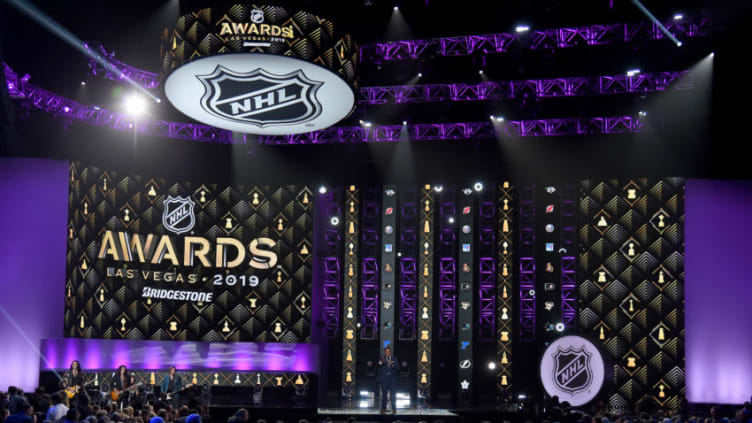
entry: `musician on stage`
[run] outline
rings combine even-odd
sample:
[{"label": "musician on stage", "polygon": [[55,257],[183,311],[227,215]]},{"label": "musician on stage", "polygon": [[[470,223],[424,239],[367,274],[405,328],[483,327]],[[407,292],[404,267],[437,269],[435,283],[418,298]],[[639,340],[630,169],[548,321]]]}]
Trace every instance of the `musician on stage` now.
[{"label": "musician on stage", "polygon": [[127,406],[129,402],[130,392],[127,391],[132,383],[131,377],[125,365],[120,365],[112,380],[112,386],[113,396],[113,400],[117,395],[117,403],[122,406]]},{"label": "musician on stage", "polygon": [[168,371],[168,373],[163,379],[161,383],[161,393],[167,395],[166,399],[176,401],[179,395],[177,392],[181,391],[183,387],[181,377],[177,375],[175,366],[171,366]]},{"label": "musician on stage", "polygon": [[69,368],[63,376],[61,383],[69,400],[72,404],[77,402],[81,393],[85,394],[84,387],[86,383],[86,378],[81,369],[80,362],[74,359],[71,363]]},{"label": "musician on stage", "polygon": [[398,374],[398,359],[392,355],[390,347],[386,347],[384,350],[384,356],[378,361],[379,367],[377,377],[377,381],[380,385],[381,393],[381,414],[386,414],[387,391],[390,393],[391,403],[391,410],[392,414],[396,414],[396,394],[394,389],[397,382]]}]

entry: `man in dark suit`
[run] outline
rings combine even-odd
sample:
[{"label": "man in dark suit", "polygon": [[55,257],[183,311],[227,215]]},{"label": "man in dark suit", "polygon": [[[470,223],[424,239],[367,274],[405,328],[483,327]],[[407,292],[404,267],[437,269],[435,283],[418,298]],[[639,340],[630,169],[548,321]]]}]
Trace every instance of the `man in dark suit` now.
[{"label": "man in dark suit", "polygon": [[391,352],[391,348],[387,347],[384,350],[384,355],[379,361],[379,366],[380,366],[377,377],[377,380],[381,388],[381,414],[386,414],[386,402],[387,392],[390,392],[391,402],[391,412],[396,414],[396,395],[394,391],[398,376],[398,360]]}]

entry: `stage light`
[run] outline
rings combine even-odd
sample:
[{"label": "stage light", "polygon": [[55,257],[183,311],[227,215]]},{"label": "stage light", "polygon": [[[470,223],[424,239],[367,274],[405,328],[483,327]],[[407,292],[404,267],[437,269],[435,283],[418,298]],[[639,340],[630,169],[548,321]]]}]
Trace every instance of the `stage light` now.
[{"label": "stage light", "polygon": [[441,185],[435,185],[434,187],[434,191],[438,193],[442,192],[443,190],[443,186]]},{"label": "stage light", "polygon": [[682,42],[681,41],[677,41],[676,45],[679,47],[683,46],[682,45]]},{"label": "stage light", "polygon": [[515,30],[517,33],[521,33],[529,31],[530,27],[527,25],[520,25],[516,26]]},{"label": "stage light", "polygon": [[477,72],[481,75],[485,74],[484,73],[484,72],[482,69]]},{"label": "stage light", "polygon": [[564,324],[560,322],[555,325],[555,328],[557,332],[563,332],[565,328],[565,326]]},{"label": "stage light", "polygon": [[319,187],[318,192],[321,194],[326,194],[327,190],[326,186],[323,186],[323,185]]},{"label": "stage light", "polygon": [[682,20],[684,18],[683,14],[675,14],[673,17],[674,20]]},{"label": "stage light", "polygon": [[714,54],[716,53],[712,52],[710,53],[710,57],[714,57]]},{"label": "stage light", "polygon": [[339,225],[340,221],[339,217],[335,216],[332,216],[330,219],[330,224],[333,226],[335,226]]},{"label": "stage light", "polygon": [[371,127],[372,125],[372,123],[367,121],[360,120],[360,124],[365,127]]},{"label": "stage light", "polygon": [[399,7],[398,6],[394,6],[393,9],[393,11],[397,12],[399,11]]},{"label": "stage light", "polygon": [[455,221],[454,217],[449,217],[448,219],[448,223],[453,224]]},{"label": "stage light", "polygon": [[495,120],[495,116],[493,115],[488,116],[491,118],[489,119],[493,121]]},{"label": "stage light", "polygon": [[527,399],[527,396],[524,394],[519,394],[518,397],[519,400],[522,400]]},{"label": "stage light", "polygon": [[357,322],[356,324],[356,328],[360,329],[362,325],[360,322]]},{"label": "stage light", "polygon": [[420,78],[424,75],[420,72],[417,74],[418,78]]},{"label": "stage light", "polygon": [[488,364],[488,369],[491,370],[495,370],[496,368],[496,363],[494,361],[490,361]]},{"label": "stage light", "polygon": [[481,182],[477,182],[473,185],[473,189],[477,192],[479,192],[483,190],[483,185]]},{"label": "stage light", "polygon": [[131,94],[127,96],[124,103],[126,112],[134,116],[138,116],[144,113],[146,108],[146,104],[144,100],[140,95],[135,94]]},{"label": "stage light", "polygon": [[85,86],[86,84],[86,82],[85,81],[81,81],[80,85]]},{"label": "stage light", "polygon": [[407,121],[403,121],[402,124],[403,126],[407,126]]},{"label": "stage light", "polygon": [[156,103],[161,103],[161,99],[158,98],[154,101],[156,101]]},{"label": "stage light", "polygon": [[643,117],[647,116],[647,112],[643,111],[640,111],[638,112],[639,116]]},{"label": "stage light", "polygon": [[93,109],[98,111],[101,110],[101,107],[97,106],[93,106]]},{"label": "stage light", "polygon": [[630,69],[632,70],[628,70],[626,74],[627,74],[628,77],[631,77],[636,75],[640,73],[640,69]]},{"label": "stage light", "polygon": [[65,106],[63,109],[64,112],[67,113],[71,110],[70,109],[68,106]]}]

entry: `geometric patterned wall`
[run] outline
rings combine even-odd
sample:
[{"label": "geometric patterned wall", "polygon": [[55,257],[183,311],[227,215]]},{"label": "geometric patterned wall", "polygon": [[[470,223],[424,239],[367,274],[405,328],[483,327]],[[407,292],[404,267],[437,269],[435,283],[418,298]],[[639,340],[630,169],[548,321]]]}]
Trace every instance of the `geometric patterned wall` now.
[{"label": "geometric patterned wall", "polygon": [[[309,187],[302,185],[274,186],[222,186],[123,174],[71,162],[69,184],[69,210],[67,270],[64,333],[68,337],[123,339],[278,342],[310,342],[310,316],[313,245],[313,196]],[[214,240],[218,237],[228,237],[241,241],[247,251],[250,240],[260,237],[270,238],[276,243],[270,250],[277,254],[277,264],[271,269],[255,269],[248,265],[249,254],[243,263],[231,269],[204,268],[198,259],[194,266],[183,267],[183,237],[190,235]],[[110,258],[97,259],[104,230],[121,231],[142,236],[167,234],[175,243],[181,266],[173,266],[168,259],[159,264],[114,261]],[[163,201],[168,195],[189,197],[194,201],[195,224],[191,232],[180,235],[168,234],[162,222]],[[160,300],[142,297],[142,288],[146,287],[214,292],[212,302],[199,302]],[[158,281],[143,276],[142,271],[159,271],[198,275],[199,279],[195,284]],[[138,269],[133,278],[107,276],[107,267]],[[242,286],[238,279],[254,275],[260,279],[257,287]],[[215,274],[237,278],[234,284],[214,285]],[[214,262],[214,246],[208,256]]]},{"label": "geometric patterned wall", "polygon": [[626,410],[636,403],[654,402],[664,408],[677,409],[685,394],[684,349],[684,178],[655,179],[631,179],[585,180],[580,183],[580,208],[578,278],[579,309],[578,314],[578,332],[594,340],[610,358],[614,368],[607,369],[607,378],[601,396],[607,396],[611,408],[616,411]]},{"label": "geometric patterned wall", "polygon": [[[251,386],[268,387],[293,387],[303,390],[307,390],[310,383],[310,375],[305,373],[280,372],[236,371],[219,370],[207,371],[178,370],[176,373],[180,376],[183,385],[191,384],[201,387],[222,386],[247,387]],[[145,386],[158,386],[166,375],[167,371],[135,370],[129,370],[129,374],[135,379],[135,383],[140,383]],[[109,371],[84,371],[85,380],[101,390],[110,390],[113,372]]]}]

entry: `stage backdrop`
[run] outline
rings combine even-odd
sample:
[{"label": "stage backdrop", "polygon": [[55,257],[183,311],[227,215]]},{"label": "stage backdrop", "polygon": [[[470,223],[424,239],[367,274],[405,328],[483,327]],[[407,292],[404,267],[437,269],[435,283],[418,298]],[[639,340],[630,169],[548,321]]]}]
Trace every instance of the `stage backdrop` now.
[{"label": "stage backdrop", "polygon": [[4,225],[0,239],[0,283],[2,287],[0,306],[7,313],[0,313],[0,339],[4,340],[2,352],[3,364],[0,374],[0,390],[6,391],[8,385],[15,385],[29,391],[38,386],[40,360],[37,352],[42,338],[60,336],[62,330],[65,260],[65,220],[67,187],[66,183],[67,163],[44,159],[16,159],[2,158],[0,162],[0,220]]},{"label": "stage backdrop", "polygon": [[749,218],[752,207],[752,181],[739,181],[688,180],[686,190],[686,310],[686,347],[687,399],[691,402],[740,404],[752,397],[752,316],[750,310],[752,295],[746,254],[752,234]]},{"label": "stage backdrop", "polygon": [[293,343],[310,341],[313,214],[313,194],[308,186],[226,186],[127,174],[72,162],[69,171],[67,277],[65,288],[65,337],[168,340],[279,342]]}]

